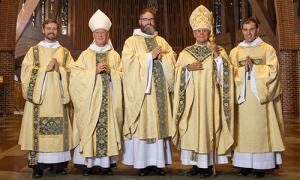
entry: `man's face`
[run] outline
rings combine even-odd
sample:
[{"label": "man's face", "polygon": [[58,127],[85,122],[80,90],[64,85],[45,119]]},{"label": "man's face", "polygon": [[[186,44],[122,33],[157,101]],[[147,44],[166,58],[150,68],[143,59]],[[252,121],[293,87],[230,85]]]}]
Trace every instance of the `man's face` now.
[{"label": "man's face", "polygon": [[200,44],[204,44],[209,41],[210,31],[211,30],[205,29],[198,29],[193,31],[194,38],[195,38],[197,43]]},{"label": "man's face", "polygon": [[255,23],[251,22],[250,23],[244,24],[243,25],[242,31],[244,38],[244,39],[246,42],[250,42],[254,41],[257,37],[259,32],[259,27],[258,29],[255,25]]},{"label": "man's face", "polygon": [[55,41],[57,37],[58,29],[58,27],[56,23],[48,23],[50,24],[45,24],[45,26],[42,30],[43,33],[45,37],[45,39],[51,42]]},{"label": "man's face", "polygon": [[96,29],[93,33],[93,38],[96,44],[101,47],[105,46],[109,38],[109,32],[107,30],[100,28]]},{"label": "man's face", "polygon": [[139,24],[142,32],[146,33],[147,34],[152,35],[155,31],[155,22],[153,14],[149,12],[144,13],[146,14],[141,15],[140,19],[139,20]]}]

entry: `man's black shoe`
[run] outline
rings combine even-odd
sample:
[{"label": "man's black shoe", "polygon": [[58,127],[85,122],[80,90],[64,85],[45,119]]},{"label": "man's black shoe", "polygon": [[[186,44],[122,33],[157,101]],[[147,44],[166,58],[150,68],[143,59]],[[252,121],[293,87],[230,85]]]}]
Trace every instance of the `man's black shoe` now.
[{"label": "man's black shoe", "polygon": [[61,170],[57,170],[56,173],[57,174],[64,175],[68,174],[67,170],[65,169],[59,169]]},{"label": "man's black shoe", "polygon": [[113,172],[111,168],[101,168],[101,172],[103,172],[103,174],[108,175],[113,175]]},{"label": "man's black shoe", "polygon": [[150,169],[146,167],[146,168],[139,169],[138,171],[138,175],[141,176],[146,176],[149,172],[149,170],[147,169]]},{"label": "man's black shoe", "polygon": [[32,178],[39,178],[43,176],[43,172],[44,171],[40,170],[33,169]]},{"label": "man's black shoe", "polygon": [[82,172],[83,176],[90,176],[92,173],[91,169],[87,168],[88,169],[83,169]]},{"label": "man's black shoe", "polygon": [[238,174],[240,176],[249,176],[247,175],[252,174],[252,169],[250,168],[241,168]]},{"label": "man's black shoe", "polygon": [[265,175],[265,171],[260,170],[258,171],[254,170],[253,173],[253,177],[256,178],[263,178]]},{"label": "man's black shoe", "polygon": [[155,166],[153,166],[152,169],[155,174],[162,176],[166,174],[164,170],[161,168],[159,168]]},{"label": "man's black shoe", "polygon": [[199,170],[200,178],[205,178],[209,177],[213,174],[212,170],[212,166],[208,166],[210,167],[203,169],[205,168],[199,168]]},{"label": "man's black shoe", "polygon": [[200,170],[196,165],[192,165],[194,166],[190,169],[191,170],[187,172],[186,175],[187,176],[189,177],[194,176],[199,174]]}]

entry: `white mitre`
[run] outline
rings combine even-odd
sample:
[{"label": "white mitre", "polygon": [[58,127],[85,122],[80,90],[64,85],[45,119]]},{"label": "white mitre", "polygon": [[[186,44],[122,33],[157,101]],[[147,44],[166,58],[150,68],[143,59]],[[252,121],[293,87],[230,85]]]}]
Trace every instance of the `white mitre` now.
[{"label": "white mitre", "polygon": [[90,19],[89,22],[89,26],[92,32],[99,28],[105,29],[105,30],[109,31],[110,28],[112,24],[110,20],[102,11],[98,9],[93,15]]},{"label": "white mitre", "polygon": [[[108,31],[109,31],[112,25],[111,21],[110,20],[107,15],[103,13],[99,8],[93,15],[90,19],[89,22],[89,27],[93,33],[96,29],[102,28],[100,29],[104,29]],[[109,38],[107,43],[111,46],[112,50],[113,48],[112,42]]]}]

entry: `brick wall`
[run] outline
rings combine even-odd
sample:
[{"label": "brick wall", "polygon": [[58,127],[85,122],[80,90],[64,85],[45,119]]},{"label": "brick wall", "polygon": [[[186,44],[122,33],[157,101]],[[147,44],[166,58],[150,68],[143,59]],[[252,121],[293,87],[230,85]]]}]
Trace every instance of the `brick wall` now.
[{"label": "brick wall", "polygon": [[292,50],[283,50],[279,52],[280,68],[281,82],[283,94],[282,98],[283,110],[284,113],[298,113],[299,111],[299,97],[300,99],[299,92],[299,75],[300,71],[299,67],[300,63],[299,64],[300,58],[300,51]]},{"label": "brick wall", "polygon": [[286,49],[293,50],[295,49],[300,50],[300,32],[296,31],[295,24],[295,18],[299,18],[300,17],[295,17],[295,8],[294,8],[296,1],[292,0],[276,0],[275,3],[276,10],[277,16],[277,22],[279,46],[280,49]]},{"label": "brick wall", "polygon": [[290,113],[299,114],[300,110],[300,32],[296,31],[295,24],[295,18],[300,18],[295,15],[295,10],[294,6],[296,1],[290,0],[275,0],[275,5],[277,16],[277,28],[279,44],[279,54],[281,73],[281,81],[283,92],[283,113]]},{"label": "brick wall", "polygon": [[[8,113],[12,113],[14,109],[14,99],[13,88],[14,66],[14,58],[15,38],[16,26],[17,10],[17,6],[18,2],[10,0],[1,0],[0,7],[0,37],[1,41],[0,46],[0,75],[5,76],[8,80],[8,84],[6,94],[3,90],[1,86],[0,90],[0,110],[2,113],[5,107]],[[5,93],[7,102],[8,103],[4,104],[4,97]]]},{"label": "brick wall", "polygon": [[296,112],[299,116],[300,114],[300,50],[298,51],[297,62],[297,74],[296,72],[297,80],[297,85],[298,99],[297,97],[298,108]]},{"label": "brick wall", "polygon": [[0,51],[9,51],[14,50],[15,44],[15,40],[14,42],[15,36],[16,26],[17,10],[17,6],[18,2],[13,0],[1,0],[0,7],[0,37],[1,41],[0,46]]},{"label": "brick wall", "polygon": [[[0,111],[2,114],[6,110],[7,113],[12,113],[14,110],[14,106],[15,102],[14,93],[13,88],[14,90],[14,81],[13,77],[14,73],[14,56],[13,52],[4,51],[0,51],[0,74],[4,76],[7,80],[7,83],[3,84],[1,84],[0,91]],[[4,101],[6,98],[6,104]],[[6,90],[6,92],[3,91]],[[4,87],[5,85],[5,89]]]}]

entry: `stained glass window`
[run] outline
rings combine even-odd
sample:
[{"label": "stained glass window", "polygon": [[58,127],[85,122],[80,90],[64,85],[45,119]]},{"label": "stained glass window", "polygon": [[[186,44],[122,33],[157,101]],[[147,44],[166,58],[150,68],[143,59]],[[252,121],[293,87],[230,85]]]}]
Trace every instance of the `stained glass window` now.
[{"label": "stained glass window", "polygon": [[60,15],[61,21],[61,34],[66,35],[68,35],[69,19],[67,18],[69,18],[68,14],[69,10],[68,12],[69,6],[69,0],[62,0],[62,6]]},{"label": "stained glass window", "polygon": [[214,18],[215,18],[214,20],[215,32],[217,35],[222,33],[222,29],[221,26],[222,22],[221,9],[222,8],[221,5],[222,1],[221,3],[222,0],[215,0],[214,3]]}]

